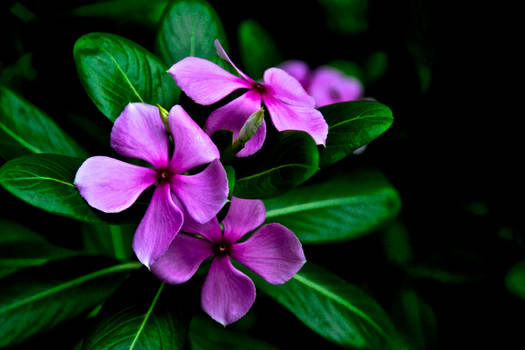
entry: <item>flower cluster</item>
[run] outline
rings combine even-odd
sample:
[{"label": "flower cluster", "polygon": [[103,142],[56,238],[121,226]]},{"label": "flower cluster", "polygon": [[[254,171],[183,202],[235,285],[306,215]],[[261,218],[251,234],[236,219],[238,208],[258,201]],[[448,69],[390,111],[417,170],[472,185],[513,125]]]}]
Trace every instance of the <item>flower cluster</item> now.
[{"label": "flower cluster", "polygon": [[[81,194],[92,207],[108,213],[120,212],[130,207],[148,187],[155,186],[149,205],[134,234],[133,247],[138,259],[163,281],[173,284],[183,283],[190,279],[205,260],[212,258],[201,296],[202,308],[215,320],[225,325],[236,321],[249,310],[255,299],[255,286],[251,279],[232,265],[230,257],[273,284],[281,284],[293,277],[306,262],[301,244],[293,232],[281,225],[274,223],[264,225],[252,234],[265,220],[265,209],[262,201],[232,197],[227,214],[220,225],[216,216],[228,201],[229,188],[225,170],[220,161],[219,151],[209,136],[219,129],[231,130],[236,140],[249,117],[264,105],[276,130],[299,130],[310,134],[317,144],[325,145],[329,128],[321,113],[315,108],[342,98],[356,97],[361,91],[358,85],[351,85],[347,79],[325,69],[308,77],[305,66],[295,62],[285,64],[282,68],[268,68],[261,82],[255,81],[238,69],[229,58],[220,43],[215,41],[218,55],[232,65],[240,76],[235,76],[210,61],[195,57],[186,57],[172,66],[169,71],[185,94],[199,104],[208,105],[218,102],[237,89],[245,89],[244,94],[212,112],[207,119],[204,132],[192,119],[180,105],[172,107],[166,118],[158,107],[142,103],[129,103],[115,121],[111,135],[111,146],[120,155],[145,161],[150,165],[135,165],[105,156],[97,156],[87,159],[77,171],[75,183]],[[262,147],[266,136],[266,126],[264,119],[257,130],[236,156],[251,156]],[[328,81],[338,94],[337,98],[318,88]]]}]

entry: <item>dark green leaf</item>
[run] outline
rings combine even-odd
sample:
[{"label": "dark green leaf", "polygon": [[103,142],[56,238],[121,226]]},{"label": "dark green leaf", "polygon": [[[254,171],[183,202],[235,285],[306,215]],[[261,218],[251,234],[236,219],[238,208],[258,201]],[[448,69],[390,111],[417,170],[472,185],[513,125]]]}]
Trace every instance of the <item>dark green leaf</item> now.
[{"label": "dark green leaf", "polygon": [[221,22],[214,9],[205,0],[180,0],[174,2],[171,6],[167,8],[160,25],[157,37],[157,49],[164,62],[168,65],[172,65],[185,57],[192,56],[204,58],[218,63],[222,61],[217,57],[214,41],[218,39],[226,50],[227,48],[227,42],[225,33]]},{"label": "dark green leaf", "polygon": [[378,51],[371,54],[367,59],[365,64],[366,76],[366,82],[373,82],[377,80],[383,76],[386,72],[388,68],[388,57],[386,53],[382,51]]},{"label": "dark green leaf", "polygon": [[227,166],[224,166],[228,180],[229,192],[228,198],[231,198],[232,195],[235,187],[235,169],[231,166],[225,165]]},{"label": "dark green leaf", "polygon": [[264,200],[267,212],[266,218],[267,222],[279,222],[293,231],[303,243],[324,243],[355,238],[374,231],[381,225],[398,214],[400,207],[400,198],[397,192],[392,186],[380,173],[369,171],[364,171],[351,174],[340,174],[320,184],[310,185],[294,189],[281,196]]},{"label": "dark green leaf", "polygon": [[265,342],[249,336],[242,332],[231,330],[220,325],[210,319],[206,319],[202,317],[194,317],[191,322],[190,327],[190,338],[192,350],[207,350],[211,349],[218,350],[276,350],[276,348]]},{"label": "dark green leaf", "polygon": [[506,286],[509,291],[515,295],[525,299],[525,261],[521,261],[514,265],[508,272],[505,279]]},{"label": "dark green leaf", "polygon": [[86,17],[103,18],[115,21],[126,22],[132,22],[149,26],[156,26],[169,2],[168,0],[111,0],[88,4],[75,8],[72,12],[73,16]]},{"label": "dark green leaf", "polygon": [[35,233],[27,228],[16,223],[1,219],[0,220],[0,278],[12,273],[17,270],[28,267],[41,265],[49,261],[79,254],[68,249],[52,245],[41,236]]},{"label": "dark green leaf", "polygon": [[180,92],[173,79],[167,72],[167,68],[155,56],[139,45],[127,39],[112,34],[102,33],[91,33],[83,36],[74,44],[74,57],[79,78],[87,93],[101,112],[112,121],[118,117],[126,105],[131,102],[142,102],[154,105],[159,104],[168,109],[177,102]]},{"label": "dark green leaf", "polygon": [[86,154],[79,145],[57,126],[53,120],[43,112],[15,93],[4,87],[0,87],[0,156],[6,159],[11,159],[21,155],[33,153],[51,153],[71,156],[84,157]]},{"label": "dark green leaf", "polygon": [[318,168],[319,155],[314,141],[308,134],[298,131],[286,131],[279,134],[279,139],[274,142],[266,141],[268,149],[262,149],[249,159],[243,160],[238,159],[237,162],[250,162],[249,166],[245,167],[251,170],[250,173],[241,175],[237,178],[234,191],[234,196],[242,198],[267,198],[278,195],[299,185],[308,179],[317,172]]},{"label": "dark green leaf", "polygon": [[245,20],[240,25],[238,33],[239,47],[241,58],[244,66],[248,74],[253,78],[261,78],[265,70],[271,67],[276,66],[283,61],[276,44],[267,31],[256,22],[252,20]]},{"label": "dark green leaf", "polygon": [[107,300],[96,319],[94,327],[84,340],[82,349],[87,350],[109,349],[120,350],[138,350],[161,349],[175,350],[184,348],[190,318],[177,306],[188,301],[169,294],[167,289],[176,287],[166,286],[148,273],[147,280],[140,279],[141,283],[137,283],[133,276],[112,297]]},{"label": "dark green leaf", "polygon": [[361,290],[327,271],[308,262],[291,280],[282,285],[272,285],[257,277],[253,277],[258,289],[268,294],[292,312],[297,318],[314,331],[329,340],[346,348],[371,349],[398,349],[398,336],[387,315],[375,301]]},{"label": "dark green leaf", "polygon": [[112,225],[108,224],[89,224],[85,223],[82,228],[82,234],[85,252],[112,257],[121,260],[128,260],[133,258],[134,254],[131,248],[132,246],[132,241],[137,225],[133,224]]},{"label": "dark green leaf", "polygon": [[119,285],[129,270],[142,266],[137,261],[118,265],[110,264],[99,257],[80,257],[56,261],[41,266],[24,269],[1,280],[0,301],[0,347],[19,343],[35,334],[48,330],[60,323],[85,313],[106,299]]},{"label": "dark green leaf", "polygon": [[320,154],[320,165],[322,169],[340,160],[360,147],[366,145],[383,133],[390,127],[393,122],[393,118],[391,110],[385,105],[375,101],[351,101],[349,102],[337,103],[319,108],[329,125],[329,129],[326,147],[321,149]]},{"label": "dark green leaf", "polygon": [[61,215],[88,222],[103,222],[95,212],[80,195],[73,182],[77,170],[82,163],[82,159],[49,154],[37,154],[25,156],[8,161],[0,169],[0,184],[13,195],[32,205],[52,213]]}]

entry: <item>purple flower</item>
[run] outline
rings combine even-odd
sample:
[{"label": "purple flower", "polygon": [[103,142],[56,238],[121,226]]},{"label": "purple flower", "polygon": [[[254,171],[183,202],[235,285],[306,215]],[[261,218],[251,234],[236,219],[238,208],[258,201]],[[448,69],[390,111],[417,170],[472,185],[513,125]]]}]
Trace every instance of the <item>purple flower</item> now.
[{"label": "purple flower", "polygon": [[[111,133],[111,145],[116,152],[124,156],[141,159],[150,163],[154,169],[130,164],[106,156],[97,156],[87,159],[78,170],[74,182],[84,199],[93,207],[107,213],[119,212],[131,206],[145,189],[152,185],[158,184],[146,212],[136,231],[133,241],[133,248],[139,260],[145,265],[149,267],[164,253],[176,236],[184,221],[183,210],[195,221],[203,223],[213,218],[226,202],[228,194],[228,184],[225,171],[219,160],[219,152],[208,136],[190,117],[181,106],[177,105],[170,110],[168,119],[169,129],[174,141],[173,155],[169,160],[169,135],[157,107],[141,103],[129,103],[116,120]],[[211,162],[202,172],[194,175],[183,175],[189,169]]]},{"label": "purple flower", "polygon": [[333,103],[356,100],[361,98],[363,93],[363,87],[360,81],[353,77],[344,75],[341,71],[331,67],[322,66],[311,72],[306,62],[295,60],[283,63],[280,67],[298,80],[306,91],[314,98],[317,107],[321,107]]},{"label": "purple flower", "polygon": [[[328,126],[321,113],[315,109],[315,101],[307,94],[298,81],[283,70],[278,68],[269,68],[264,73],[263,82],[256,82],[237,68],[229,58],[217,39],[215,45],[219,56],[229,62],[239,73],[240,77],[235,76],[213,63],[204,59],[195,57],[186,57],[171,67],[169,71],[173,76],[180,88],[197,103],[205,105],[213,104],[238,89],[248,89],[246,93],[211,113],[206,123],[206,132],[211,135],[217,130],[222,129],[231,130],[235,139],[249,116],[261,108],[261,103],[264,103],[277,130],[299,130],[309,133],[317,144],[325,144],[328,131]],[[257,131],[236,156],[249,156],[261,148],[266,135],[266,126],[264,121]]]},{"label": "purple flower", "polygon": [[226,325],[236,321],[246,314],[255,300],[255,286],[252,280],[233,266],[230,257],[244,265],[272,284],[282,284],[294,276],[306,262],[301,244],[292,231],[277,223],[264,225],[245,241],[238,242],[244,235],[261,225],[265,219],[265,209],[262,201],[241,199],[233,197],[228,213],[222,222],[223,232],[216,218],[203,225],[190,220],[185,221],[182,230],[189,234],[181,233],[175,238],[166,253],[152,266],[151,271],[167,283],[178,284],[185,282],[193,276],[202,262],[209,257],[213,257],[201,294],[201,303],[204,310],[217,322]]}]

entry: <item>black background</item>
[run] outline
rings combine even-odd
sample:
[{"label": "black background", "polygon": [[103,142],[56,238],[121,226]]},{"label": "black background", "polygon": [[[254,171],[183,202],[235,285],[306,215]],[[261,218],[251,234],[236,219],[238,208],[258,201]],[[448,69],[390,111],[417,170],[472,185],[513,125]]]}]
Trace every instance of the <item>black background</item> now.
[{"label": "black background", "polygon": [[[254,19],[269,31],[286,59],[303,59],[313,68],[338,58],[362,62],[374,51],[382,50],[388,54],[388,70],[381,79],[366,87],[366,94],[389,106],[394,114],[395,122],[389,131],[371,144],[362,156],[348,158],[340,167],[374,166],[382,171],[400,192],[403,204],[400,218],[408,230],[412,247],[412,266],[429,266],[466,278],[460,282],[443,282],[427,276],[414,276],[388,262],[383,253],[380,234],[343,244],[306,248],[309,259],[329,268],[347,280],[363,287],[390,312],[398,328],[406,328],[402,313],[395,310],[400,289],[414,290],[431,308],[436,320],[436,327],[429,326],[431,319],[423,317],[428,338],[425,347],[431,349],[478,348],[521,349],[525,302],[506,291],[504,279],[509,267],[524,257],[522,212],[523,207],[521,110],[511,107],[515,92],[521,91],[516,58],[509,48],[514,45],[510,8],[484,8],[464,2],[459,6],[419,0],[371,1],[367,11],[368,31],[351,36],[338,33],[328,27],[321,5],[315,1],[291,2],[273,1],[258,2],[211,1],[225,27],[233,60],[240,63],[236,41],[238,24],[245,19]],[[4,66],[15,63],[22,53],[31,52],[36,79],[12,79],[9,86],[48,113],[65,129],[80,136],[80,140],[93,154],[105,151],[92,146],[91,140],[97,135],[83,134],[71,114],[92,115],[106,132],[111,126],[86,96],[77,78],[72,55],[73,43],[83,34],[94,31],[110,32],[127,37],[154,51],[155,30],[128,22],[79,18],[68,15],[68,11],[86,1],[20,1],[39,18],[27,23],[12,15],[10,9],[14,1],[2,1],[1,21],[3,25],[0,60]],[[332,346],[302,326],[284,309],[261,297],[254,307],[257,318],[253,333],[285,348],[313,345],[324,348]],[[38,220],[49,222],[49,216],[20,203],[2,190],[0,199],[11,206],[3,213],[8,219],[21,220],[31,217],[28,224],[42,231]],[[71,231],[65,239],[63,232],[77,229],[76,223],[60,217],[48,234],[51,240],[72,245],[78,244]],[[428,89],[423,91],[418,73],[419,65],[427,66],[432,76]]]}]

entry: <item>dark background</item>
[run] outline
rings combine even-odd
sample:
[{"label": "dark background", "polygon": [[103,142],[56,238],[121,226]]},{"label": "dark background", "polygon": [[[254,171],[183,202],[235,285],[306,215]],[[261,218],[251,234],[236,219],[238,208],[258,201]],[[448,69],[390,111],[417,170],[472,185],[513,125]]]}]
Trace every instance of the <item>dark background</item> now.
[{"label": "dark background", "polygon": [[[396,119],[391,129],[371,144],[363,155],[349,157],[339,167],[373,166],[381,170],[401,193],[403,207],[398,225],[408,233],[408,257],[404,264],[393,263],[384,252],[384,231],[349,243],[305,248],[309,259],[329,268],[343,278],[364,288],[389,312],[397,326],[422,348],[435,349],[475,348],[523,349],[522,337],[525,302],[507,291],[504,278],[510,266],[525,257],[522,216],[523,199],[520,113],[510,107],[517,75],[516,57],[507,49],[512,46],[511,9],[481,8],[466,3],[452,6],[419,0],[371,1],[358,19],[367,23],[366,28],[353,33],[338,31],[331,26],[322,2],[272,2],[211,1],[225,27],[233,60],[240,63],[237,45],[237,28],[243,19],[254,19],[272,34],[285,59],[301,59],[315,67],[339,58],[363,63],[373,51],[384,51],[389,59],[386,73],[378,80],[366,86],[364,94],[390,106]],[[22,18],[12,12],[14,1],[2,1],[1,20],[3,25],[0,60],[1,81],[52,116],[63,128],[79,136],[81,141],[93,154],[105,151],[92,141],[109,133],[110,125],[85,94],[77,78],[72,55],[73,43],[83,34],[94,31],[110,32],[124,36],[154,51],[155,29],[124,19],[116,20],[72,17],[70,10],[88,1],[19,1],[36,17]],[[261,297],[254,309],[256,324],[260,337],[283,347],[293,348],[302,344],[327,348],[328,344],[302,326],[281,307]],[[11,204],[4,216],[17,220],[33,217],[28,224],[39,228],[39,219],[49,222],[49,216],[20,203],[2,190],[0,200]],[[77,229],[76,223],[59,217],[49,233],[49,239],[72,245],[78,244],[71,231],[65,239],[63,232]],[[13,67],[20,57],[29,53],[31,62],[12,73],[5,73],[7,67]],[[99,125],[100,133],[83,133],[83,123],[91,117]],[[419,301],[406,309],[400,301],[407,292]],[[415,306],[419,304],[421,331],[411,323]],[[350,19],[356,12],[349,7],[347,15]]]}]

